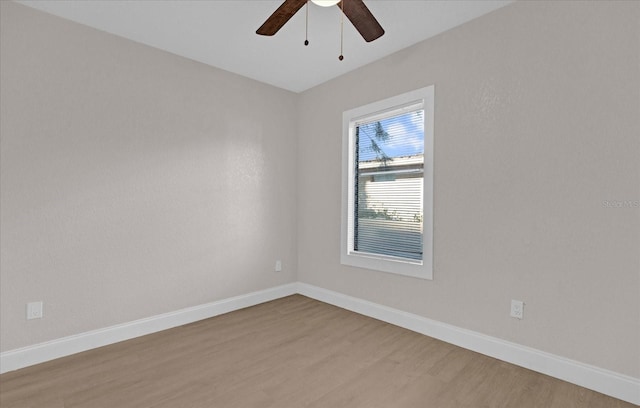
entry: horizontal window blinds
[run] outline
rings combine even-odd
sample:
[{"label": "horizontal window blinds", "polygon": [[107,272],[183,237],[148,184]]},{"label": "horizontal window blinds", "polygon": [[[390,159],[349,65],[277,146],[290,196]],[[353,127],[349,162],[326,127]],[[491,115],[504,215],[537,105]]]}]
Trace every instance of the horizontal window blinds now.
[{"label": "horizontal window blinds", "polygon": [[358,123],[355,128],[355,191],[354,222],[354,251],[405,258],[413,260],[422,260],[423,238],[423,204],[424,130],[423,109],[416,109],[408,112],[404,111],[379,120]]}]

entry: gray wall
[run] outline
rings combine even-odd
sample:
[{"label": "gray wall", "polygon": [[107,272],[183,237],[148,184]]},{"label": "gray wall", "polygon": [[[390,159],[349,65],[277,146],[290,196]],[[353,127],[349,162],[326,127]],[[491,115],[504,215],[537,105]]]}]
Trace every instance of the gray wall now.
[{"label": "gray wall", "polygon": [[[640,208],[604,208],[603,200],[640,200],[640,2],[518,2],[301,94],[299,154],[301,161],[298,188],[298,280],[632,376],[640,378]],[[343,266],[339,264],[341,115],[342,111],[435,83],[435,126],[434,281],[428,281]],[[510,299],[526,301],[524,321],[509,317]]]},{"label": "gray wall", "polygon": [[[640,3],[518,2],[299,95],[292,94],[16,5],[2,0],[0,45],[1,127],[0,341],[3,351],[298,280],[640,378],[640,208],[605,208],[604,200],[640,200],[640,72]],[[436,84],[435,141],[435,280],[426,281],[339,265],[341,114],[345,110],[431,84]],[[45,300],[45,320],[26,321],[23,316],[26,301]],[[510,298],[526,301],[524,321],[508,318]],[[271,272],[276,257],[283,259],[285,270],[279,274]]]},{"label": "gray wall", "polygon": [[[296,246],[295,113],[297,95],[11,3],[1,0],[0,84],[1,88],[1,237],[1,332],[0,343],[4,351],[295,281]],[[45,319],[25,321],[25,303],[39,300],[45,301]],[[283,259],[283,273],[273,273],[275,259]]]}]

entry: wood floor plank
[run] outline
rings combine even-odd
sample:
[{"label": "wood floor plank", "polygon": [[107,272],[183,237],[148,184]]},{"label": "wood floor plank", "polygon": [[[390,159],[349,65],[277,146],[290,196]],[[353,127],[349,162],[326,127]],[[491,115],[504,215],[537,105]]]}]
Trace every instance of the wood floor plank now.
[{"label": "wood floor plank", "polygon": [[631,404],[388,324],[298,295],[295,295],[213,318],[0,375],[0,407],[5,408],[171,408],[179,407],[264,408],[334,407],[393,408],[537,408],[632,408]]}]

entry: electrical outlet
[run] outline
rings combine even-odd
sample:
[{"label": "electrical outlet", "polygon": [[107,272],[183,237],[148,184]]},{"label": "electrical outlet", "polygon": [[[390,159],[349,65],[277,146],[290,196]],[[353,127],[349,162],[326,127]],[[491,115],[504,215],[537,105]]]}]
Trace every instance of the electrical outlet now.
[{"label": "electrical outlet", "polygon": [[282,270],[282,262],[281,260],[277,260],[275,263],[275,269],[274,267],[275,272],[281,272]]},{"label": "electrical outlet", "polygon": [[44,302],[41,301],[37,302],[31,302],[27,304],[27,314],[26,318],[29,320],[34,319],[41,319],[43,316],[43,303]]},{"label": "electrical outlet", "polygon": [[510,316],[519,319],[523,319],[523,315],[524,303],[523,301],[515,300],[511,300],[511,305]]}]

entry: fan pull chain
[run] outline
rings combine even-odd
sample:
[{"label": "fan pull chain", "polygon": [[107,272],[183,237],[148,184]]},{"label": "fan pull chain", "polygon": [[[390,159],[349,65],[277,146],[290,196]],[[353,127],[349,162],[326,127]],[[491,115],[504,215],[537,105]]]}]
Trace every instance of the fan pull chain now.
[{"label": "fan pull chain", "polygon": [[341,9],[340,18],[340,54],[338,58],[341,62],[344,58],[343,53],[343,31],[344,11],[344,1],[346,0],[342,0],[340,3],[340,11]]},{"label": "fan pull chain", "polygon": [[305,30],[305,38],[304,45],[307,46],[309,45],[308,36],[308,21],[309,1],[307,0],[306,5],[306,11]]}]

